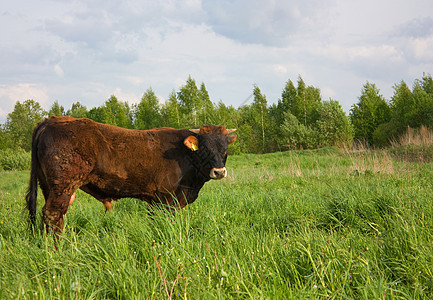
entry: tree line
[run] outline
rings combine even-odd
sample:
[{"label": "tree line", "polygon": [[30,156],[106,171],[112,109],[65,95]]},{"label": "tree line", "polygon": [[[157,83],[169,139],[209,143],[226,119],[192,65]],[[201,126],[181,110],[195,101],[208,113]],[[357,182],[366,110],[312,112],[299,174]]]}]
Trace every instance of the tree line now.
[{"label": "tree line", "polygon": [[238,142],[231,147],[232,153],[262,153],[293,149],[310,149],[328,146],[338,146],[349,145],[356,139],[378,147],[386,146],[392,138],[398,136],[408,127],[417,128],[422,125],[433,127],[433,81],[431,75],[424,74],[422,78],[415,80],[412,91],[404,81],[394,86],[394,96],[387,102],[375,85],[368,82],[363,86],[357,103],[352,106],[348,116],[337,100],[323,100],[319,88],[307,85],[300,76],[296,82],[288,80],[283,88],[281,96],[276,103],[269,105],[265,96],[257,85],[253,86],[250,104],[245,104],[237,108],[225,105],[221,100],[217,103],[212,102],[203,82],[198,86],[190,75],[184,85],[177,91],[172,91],[164,103],[160,102],[152,88],[147,89],[138,104],[130,104],[118,100],[113,94],[103,105],[89,109],[79,102],[73,103],[70,109],[66,110],[57,100],[53,103],[48,112],[43,109],[37,101],[31,99],[16,103],[13,111],[8,114],[5,124],[0,126],[0,149],[17,149],[30,150],[32,132],[35,124],[50,115],[59,116],[70,116],[78,118],[89,118],[98,122],[139,130],[161,127],[186,128],[197,128],[204,124],[224,125],[228,128],[238,128]]}]

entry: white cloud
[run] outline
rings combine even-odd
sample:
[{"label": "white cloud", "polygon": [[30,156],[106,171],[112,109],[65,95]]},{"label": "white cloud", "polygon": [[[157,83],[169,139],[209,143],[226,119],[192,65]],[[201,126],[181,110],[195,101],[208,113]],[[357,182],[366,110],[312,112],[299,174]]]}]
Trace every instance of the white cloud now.
[{"label": "white cloud", "polygon": [[395,48],[394,46],[390,45],[385,45],[353,46],[343,46],[335,44],[320,49],[314,49],[312,52],[313,55],[318,55],[331,60],[343,63],[347,63],[352,61],[369,59],[374,60],[379,60],[383,59],[395,61],[400,61],[402,58],[402,53]]},{"label": "white cloud", "polygon": [[297,0],[293,1],[275,0],[265,2],[261,1],[242,0],[234,1],[227,0],[221,1],[203,0],[203,8],[206,14],[206,22],[218,33],[229,38],[246,43],[252,43],[279,46],[287,46],[292,38],[307,33],[312,30],[317,31],[322,31],[323,24],[327,22],[330,15],[328,12],[332,9],[332,1],[305,1]]},{"label": "white cloud", "polygon": [[433,1],[425,0],[374,1],[368,0],[361,2],[328,0],[294,1],[272,0],[266,2],[254,0],[199,0],[177,1],[99,0],[91,1],[78,0],[74,1],[28,1],[24,6],[22,1],[5,1],[0,19],[0,54],[0,123],[4,122],[5,115],[12,110],[15,102],[32,98],[48,106],[57,99],[65,108],[78,100],[89,108],[100,105],[114,93],[119,100],[135,102],[150,86],[161,99],[184,84],[189,74],[199,83],[204,82],[213,101],[221,100],[229,105],[238,105],[250,94],[254,83],[260,87],[270,103],[277,101],[288,78],[295,82],[300,74],[307,84],[314,85],[322,89],[323,96],[338,100],[346,108],[356,101],[362,86],[368,80],[375,83],[391,97],[393,84],[403,79],[409,83],[433,69],[432,11]]},{"label": "white cloud", "polygon": [[430,62],[430,64],[433,60],[433,36],[426,38],[419,38],[411,39],[409,43],[410,46],[409,46],[413,53],[415,59],[420,62]]},{"label": "white cloud", "polygon": [[400,37],[418,38],[429,37],[433,36],[433,18],[430,16],[422,18],[418,18],[412,19],[398,26],[393,33],[393,35]]},{"label": "white cloud", "polygon": [[12,112],[15,105],[17,101],[24,102],[25,100],[32,99],[38,102],[43,108],[47,109],[50,100],[45,87],[40,86],[36,84],[28,83],[22,83],[15,85],[10,86],[4,85],[0,85],[0,101],[1,105],[0,112],[0,120],[2,124],[5,121],[8,113]]},{"label": "white cloud", "polygon": [[64,76],[64,72],[60,65],[58,64],[57,63],[54,67],[54,70],[58,77],[63,78]]},{"label": "white cloud", "polygon": [[325,87],[320,88],[321,92],[321,94],[324,100],[327,100],[331,98],[333,99],[337,93],[330,87],[325,86]]},{"label": "white cloud", "polygon": [[122,88],[117,87],[109,94],[111,95],[115,95],[118,100],[124,102],[126,101],[127,102],[130,104],[136,104],[140,102],[141,98],[142,97],[138,95],[133,93],[123,91]]},{"label": "white cloud", "polygon": [[275,64],[274,69],[277,73],[285,74],[283,75],[287,74],[288,70],[286,66],[280,65],[276,65]]}]

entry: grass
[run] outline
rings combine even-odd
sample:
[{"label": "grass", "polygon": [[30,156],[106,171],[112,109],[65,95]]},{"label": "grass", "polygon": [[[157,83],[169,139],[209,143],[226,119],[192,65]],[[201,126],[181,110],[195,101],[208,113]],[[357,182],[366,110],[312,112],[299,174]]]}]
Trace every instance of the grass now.
[{"label": "grass", "polygon": [[[244,155],[228,157],[229,177],[223,180],[210,182],[205,185],[197,201],[174,214],[152,209],[146,204],[131,198],[115,202],[113,211],[105,213],[102,204],[80,191],[67,216],[65,229],[58,251],[54,251],[53,238],[42,234],[32,237],[28,234],[23,206],[28,177],[28,171],[0,172],[0,299],[99,299],[103,298],[136,299],[224,299],[237,298],[264,299],[334,298],[382,299],[433,298],[433,282],[433,165],[429,163],[403,162],[383,151],[342,151],[332,148],[310,151],[295,151],[262,155]],[[44,200],[39,196],[38,213]]]},{"label": "grass", "polygon": [[389,150],[391,154],[398,158],[406,161],[423,162],[431,162],[433,157],[433,130],[430,129],[422,125],[419,129],[413,129],[409,127],[402,135],[395,139],[391,140],[391,146]]}]

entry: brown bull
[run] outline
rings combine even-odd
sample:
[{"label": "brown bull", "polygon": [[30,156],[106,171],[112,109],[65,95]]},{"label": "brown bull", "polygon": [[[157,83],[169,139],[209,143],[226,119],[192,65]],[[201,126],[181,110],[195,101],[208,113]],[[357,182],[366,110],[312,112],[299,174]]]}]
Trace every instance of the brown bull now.
[{"label": "brown bull", "polygon": [[211,179],[220,179],[226,177],[227,173],[225,166],[228,145],[236,141],[236,135],[229,135],[231,131],[222,126],[204,126],[197,130],[164,128],[149,130],[131,130],[98,123],[88,119],[77,119],[70,117],[52,117],[38,124],[33,133],[30,183],[26,199],[30,222],[34,227],[36,220],[36,202],[38,181],[45,199],[45,204],[42,210],[44,222],[48,229],[52,228],[56,233],[60,233],[63,227],[63,218],[74,199],[76,190],[80,189],[102,202],[107,210],[112,208],[111,201],[127,197],[140,199],[152,204],[160,203],[181,208],[195,201],[202,186]]}]

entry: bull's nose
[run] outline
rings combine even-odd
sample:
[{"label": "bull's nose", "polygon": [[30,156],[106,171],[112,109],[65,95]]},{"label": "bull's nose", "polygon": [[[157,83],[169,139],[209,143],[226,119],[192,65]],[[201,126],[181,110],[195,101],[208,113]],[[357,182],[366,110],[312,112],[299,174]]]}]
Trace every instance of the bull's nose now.
[{"label": "bull's nose", "polygon": [[210,174],[210,178],[215,179],[221,179],[227,176],[227,172],[225,167],[221,168],[215,168],[211,169]]}]

